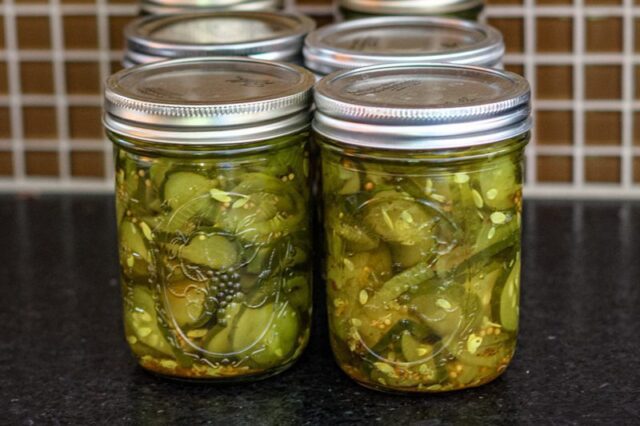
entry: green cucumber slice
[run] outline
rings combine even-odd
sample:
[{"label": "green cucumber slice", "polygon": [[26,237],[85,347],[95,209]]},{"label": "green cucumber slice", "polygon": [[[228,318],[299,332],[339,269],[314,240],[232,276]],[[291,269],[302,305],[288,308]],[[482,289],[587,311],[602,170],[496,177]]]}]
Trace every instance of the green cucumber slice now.
[{"label": "green cucumber slice", "polygon": [[309,277],[300,275],[284,280],[283,289],[285,296],[290,303],[301,312],[307,312],[311,307],[311,283]]},{"label": "green cucumber slice", "polygon": [[270,303],[258,308],[249,308],[244,311],[233,328],[233,332],[231,338],[234,351],[239,352],[243,352],[251,348],[255,347],[258,342],[262,337],[273,316],[274,306]]},{"label": "green cucumber slice", "polygon": [[264,367],[275,365],[290,356],[296,347],[300,326],[298,313],[288,304],[284,304],[281,309],[277,312],[272,324],[261,342],[263,346],[261,350],[254,352],[251,357],[256,362]]},{"label": "green cucumber slice", "polygon": [[169,175],[164,185],[164,189],[163,193],[165,202],[174,210],[198,196],[208,192],[214,185],[208,178],[199,174],[190,172],[177,172]]},{"label": "green cucumber slice", "polygon": [[366,251],[375,249],[379,245],[380,241],[376,235],[373,235],[365,229],[359,226],[345,223],[339,219],[333,221],[331,227],[333,232],[345,240],[348,249],[354,251]]},{"label": "green cucumber slice", "polygon": [[191,239],[189,243],[180,250],[180,256],[184,261],[194,264],[204,265],[216,270],[228,268],[237,263],[239,256],[236,245],[224,237],[216,234],[211,235],[201,234],[197,234]]},{"label": "green cucumber slice", "polygon": [[437,333],[441,338],[446,339],[452,338],[460,328],[465,314],[462,308],[464,295],[462,290],[451,287],[444,291],[434,291],[429,294],[414,297],[410,303],[410,310],[426,325]]},{"label": "green cucumber slice", "polygon": [[207,293],[207,287],[205,283],[185,280],[174,283],[168,283],[166,292],[169,316],[173,318],[179,327],[189,326],[200,322],[205,310],[205,304]]},{"label": "green cucumber slice", "polygon": [[417,339],[406,329],[402,334],[400,341],[400,343],[402,354],[407,362],[412,362],[430,359],[433,351],[433,347],[434,346],[422,343]]},{"label": "green cucumber slice", "polygon": [[435,224],[431,215],[426,211],[424,207],[408,196],[394,191],[381,191],[375,195],[365,207],[364,223],[385,241],[407,245],[413,245],[419,243],[425,245],[434,243],[432,229]]},{"label": "green cucumber slice", "polygon": [[498,313],[499,322],[505,330],[514,331],[518,329],[519,309],[520,275],[520,268],[521,270],[520,260],[518,255],[506,281],[500,292]]},{"label": "green cucumber slice", "polygon": [[139,226],[126,219],[120,224],[119,231],[119,253],[122,273],[126,276],[130,277],[147,277],[151,274],[150,267],[153,263],[153,259],[148,240],[152,235],[150,228],[146,223],[142,223],[142,227]]},{"label": "green cucumber slice", "polygon": [[165,339],[162,332],[159,327],[155,308],[155,303],[151,292],[148,288],[141,286],[135,286],[131,289],[130,298],[131,306],[125,309],[125,321],[132,332],[134,336],[128,336],[129,343],[134,347],[134,342],[139,342],[165,355],[173,357],[173,352],[169,344]]},{"label": "green cucumber slice", "polygon": [[219,323],[211,329],[208,335],[203,339],[207,342],[204,347],[209,351],[222,356],[229,354],[233,351],[232,342],[232,337],[231,333],[233,329],[233,325],[237,320],[239,315],[243,310],[243,306],[239,303],[229,303],[224,312],[224,324]]},{"label": "green cucumber slice", "polygon": [[492,169],[488,169],[476,174],[476,178],[478,182],[481,196],[485,205],[492,209],[500,210],[512,208],[516,193],[520,187],[520,177],[516,175],[517,169],[511,158],[496,159],[492,164]]}]

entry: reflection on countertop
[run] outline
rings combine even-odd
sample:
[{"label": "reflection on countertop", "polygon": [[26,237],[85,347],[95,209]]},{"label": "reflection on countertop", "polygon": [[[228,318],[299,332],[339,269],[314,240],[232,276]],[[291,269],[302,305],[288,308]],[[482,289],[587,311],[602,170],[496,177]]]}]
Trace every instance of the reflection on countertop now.
[{"label": "reflection on countertop", "polygon": [[361,388],[340,372],[331,357],[323,308],[321,283],[316,286],[316,312],[311,344],[299,362],[287,373],[258,383],[220,386],[167,381],[146,373],[136,366],[122,337],[113,203],[110,196],[68,195],[29,197],[0,196],[0,320],[2,336],[0,343],[0,409],[7,424],[56,423],[164,424],[189,423],[278,425],[295,424],[378,423],[385,424],[456,424],[573,423],[638,424],[640,420],[640,332],[640,202],[570,202],[526,200],[525,208],[522,318],[519,347],[511,367],[497,381],[480,388],[442,395],[404,396],[381,394]]}]

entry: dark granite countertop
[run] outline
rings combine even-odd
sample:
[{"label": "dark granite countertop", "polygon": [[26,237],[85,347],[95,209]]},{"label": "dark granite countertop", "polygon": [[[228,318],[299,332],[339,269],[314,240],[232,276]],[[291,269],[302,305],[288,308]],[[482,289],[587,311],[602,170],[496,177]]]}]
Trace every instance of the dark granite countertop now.
[{"label": "dark granite countertop", "polygon": [[219,386],[176,382],[154,377],[137,367],[124,341],[121,328],[113,207],[110,196],[63,195],[29,198],[6,195],[0,197],[0,423],[5,424],[251,424],[260,425],[314,424],[329,425],[356,422],[367,424],[602,424],[611,425],[640,424],[640,202],[559,202],[526,200],[525,211],[522,316],[519,347],[512,365],[502,377],[485,387],[441,395],[401,396],[378,393],[360,387],[340,372],[332,359],[322,309],[317,309],[311,344],[298,363],[282,375],[257,383]]}]

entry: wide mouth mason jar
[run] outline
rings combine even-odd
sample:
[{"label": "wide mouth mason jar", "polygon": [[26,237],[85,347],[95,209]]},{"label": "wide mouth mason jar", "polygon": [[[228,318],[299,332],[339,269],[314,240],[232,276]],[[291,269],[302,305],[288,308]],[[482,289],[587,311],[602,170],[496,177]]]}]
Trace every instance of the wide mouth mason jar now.
[{"label": "wide mouth mason jar", "polygon": [[301,64],[301,51],[304,37],[316,27],[313,20],[303,15],[273,12],[258,12],[236,11],[234,12],[217,12],[168,15],[155,15],[136,19],[125,28],[127,47],[123,62],[125,67],[168,59],[186,57],[221,56],[244,56],[259,59],[290,62]]},{"label": "wide mouth mason jar", "polygon": [[331,344],[338,364],[349,376],[367,387],[396,392],[440,392],[481,385],[502,374],[514,354],[518,325],[521,247],[520,241],[522,166],[523,150],[530,137],[530,88],[522,76],[494,69],[446,64],[408,64],[375,66],[331,74],[317,83],[315,97],[316,113],[313,126],[321,150],[327,292]]},{"label": "wide mouth mason jar", "polygon": [[386,63],[426,62],[466,64],[501,68],[505,49],[502,34],[493,27],[475,22],[457,19],[433,17],[379,17],[350,21],[326,26],[311,32],[305,40],[304,52],[305,66],[318,75],[325,75],[336,71]]},{"label": "wide mouth mason jar", "polygon": [[271,376],[288,367],[299,357],[308,340],[311,310],[311,265],[308,142],[313,75],[299,66],[241,58],[189,58],[152,63],[123,70],[108,78],[105,93],[105,127],[115,149],[116,205],[125,336],[141,367],[162,375],[179,378],[230,381]]},{"label": "wide mouth mason jar", "polygon": [[423,0],[339,0],[340,11],[343,19],[350,20],[376,16],[442,16],[453,17],[468,20],[477,20],[484,7],[484,0],[431,0],[427,1]]},{"label": "wide mouth mason jar", "polygon": [[154,14],[158,15],[197,12],[236,11],[272,11],[281,9],[283,5],[283,0],[143,0],[140,2],[141,14],[145,15]]}]

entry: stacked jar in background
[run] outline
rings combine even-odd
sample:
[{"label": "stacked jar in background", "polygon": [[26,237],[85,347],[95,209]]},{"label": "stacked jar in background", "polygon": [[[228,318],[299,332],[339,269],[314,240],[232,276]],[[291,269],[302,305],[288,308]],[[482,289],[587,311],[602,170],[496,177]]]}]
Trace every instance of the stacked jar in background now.
[{"label": "stacked jar in background", "polygon": [[140,13],[143,15],[163,15],[187,13],[200,12],[240,11],[273,11],[282,9],[283,5],[283,0],[179,0],[141,0],[140,5]]},{"label": "stacked jar in background", "polygon": [[434,16],[449,17],[467,20],[477,20],[484,7],[484,0],[431,0],[427,1],[421,0],[339,0],[338,4],[340,9],[341,17],[346,20],[350,20],[378,16]]},{"label": "stacked jar in background", "polygon": [[314,20],[302,15],[271,12],[224,11],[226,12],[206,12],[182,14],[148,16],[135,20],[126,27],[124,33],[127,43],[127,48],[122,62],[125,67],[167,59],[190,57],[219,56],[242,56],[275,61],[293,62],[302,65],[301,51],[305,36],[315,28]]},{"label": "stacked jar in background", "polygon": [[[413,15],[357,19],[314,30],[313,20],[300,15],[268,11],[275,3],[242,2],[215,6],[168,2],[144,3],[143,11],[158,14],[137,19],[127,29],[126,67],[107,81],[104,124],[115,148],[117,213],[125,336],[141,366],[164,376],[196,380],[235,381],[267,377],[288,368],[300,355],[309,340],[314,259],[322,258],[332,348],[339,366],[360,384],[381,390],[405,392],[439,392],[481,385],[500,375],[513,357],[518,329],[522,160],[530,126],[529,86],[520,76],[500,70],[504,46],[500,32],[486,25],[438,15],[476,17],[482,6],[479,2],[394,2],[343,0],[341,10],[369,15]],[[314,227],[312,211],[324,212]],[[312,90],[315,80],[315,114],[312,118]]]}]

